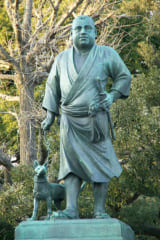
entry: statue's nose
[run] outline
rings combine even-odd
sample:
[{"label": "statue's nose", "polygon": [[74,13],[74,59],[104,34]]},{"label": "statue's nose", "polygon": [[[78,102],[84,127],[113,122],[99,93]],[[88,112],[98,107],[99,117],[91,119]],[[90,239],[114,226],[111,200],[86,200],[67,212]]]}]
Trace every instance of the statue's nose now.
[{"label": "statue's nose", "polygon": [[86,31],[84,27],[81,28],[81,33],[86,33]]}]

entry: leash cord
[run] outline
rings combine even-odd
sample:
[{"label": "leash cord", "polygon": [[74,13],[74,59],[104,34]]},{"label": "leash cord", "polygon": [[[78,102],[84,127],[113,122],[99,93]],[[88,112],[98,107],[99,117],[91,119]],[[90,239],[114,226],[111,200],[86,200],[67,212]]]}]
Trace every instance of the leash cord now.
[{"label": "leash cord", "polygon": [[50,147],[50,143],[48,137],[47,139],[47,135],[48,131],[46,130],[45,129],[43,133],[44,137],[44,142],[47,149],[47,153],[48,151],[47,156],[47,161],[49,161],[49,155],[51,150]]}]

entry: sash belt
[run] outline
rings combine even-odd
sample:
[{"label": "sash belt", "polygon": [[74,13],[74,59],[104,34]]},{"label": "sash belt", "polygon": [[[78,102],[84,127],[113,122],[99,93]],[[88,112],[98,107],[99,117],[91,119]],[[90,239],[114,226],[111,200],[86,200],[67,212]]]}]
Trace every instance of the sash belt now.
[{"label": "sash belt", "polygon": [[71,116],[76,117],[85,117],[89,116],[88,109],[88,107],[78,107],[80,108],[70,106],[66,105],[68,106],[61,105],[61,109],[62,113],[64,113]]},{"label": "sash belt", "polygon": [[101,109],[98,104],[93,103],[88,107],[79,107],[78,109],[71,106],[67,106],[61,105],[61,109],[62,113],[64,113],[71,116],[76,117],[90,117],[91,129],[91,134],[90,141],[94,143],[96,143],[104,140],[105,138],[105,136],[98,121],[97,122],[96,113],[102,111],[105,111]]}]

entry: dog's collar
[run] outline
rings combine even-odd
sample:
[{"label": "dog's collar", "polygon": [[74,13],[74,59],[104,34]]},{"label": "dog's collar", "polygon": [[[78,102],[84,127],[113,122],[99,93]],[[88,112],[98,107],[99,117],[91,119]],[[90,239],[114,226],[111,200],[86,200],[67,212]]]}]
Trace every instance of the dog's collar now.
[{"label": "dog's collar", "polygon": [[34,182],[40,183],[48,181],[47,180],[46,176],[42,177],[44,178],[37,177],[35,174],[34,178]]}]

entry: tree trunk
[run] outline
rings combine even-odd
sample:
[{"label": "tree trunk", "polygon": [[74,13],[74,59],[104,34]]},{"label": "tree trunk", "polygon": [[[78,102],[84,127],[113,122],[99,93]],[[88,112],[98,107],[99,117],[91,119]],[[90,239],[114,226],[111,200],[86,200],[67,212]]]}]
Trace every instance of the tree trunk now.
[{"label": "tree trunk", "polygon": [[31,74],[26,74],[25,80],[23,85],[20,88],[20,119],[19,123],[20,139],[20,160],[21,164],[32,164],[35,159],[37,159],[36,148],[36,140],[35,125],[35,121],[33,113],[34,91],[34,85],[32,80],[31,79]]},{"label": "tree trunk", "polygon": [[10,170],[13,166],[10,160],[9,156],[0,149],[0,165],[2,165],[10,171]]}]

